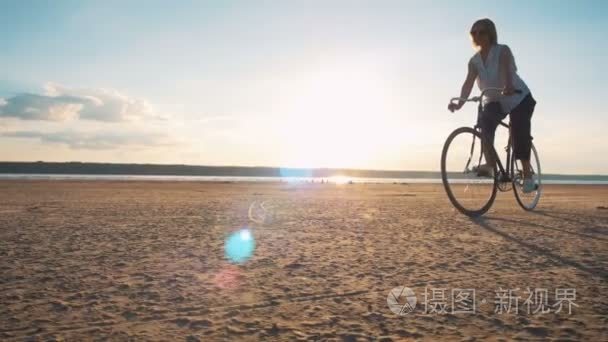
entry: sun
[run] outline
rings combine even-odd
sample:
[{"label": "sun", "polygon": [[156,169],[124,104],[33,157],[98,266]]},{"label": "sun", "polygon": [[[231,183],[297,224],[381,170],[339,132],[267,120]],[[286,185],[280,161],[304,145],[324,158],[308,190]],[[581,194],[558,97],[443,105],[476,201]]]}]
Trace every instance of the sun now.
[{"label": "sun", "polygon": [[329,182],[340,185],[350,183],[348,182],[352,182],[352,178],[346,176],[338,175],[337,176],[333,176],[328,179],[329,181]]},{"label": "sun", "polygon": [[388,111],[389,100],[385,91],[386,85],[381,77],[371,69],[360,65],[351,66],[335,65],[330,68],[325,68],[310,74],[292,88],[291,100],[286,112],[282,117],[280,128],[282,135],[283,164],[304,167],[364,167],[380,146],[382,141],[382,126],[386,124],[385,115]]}]

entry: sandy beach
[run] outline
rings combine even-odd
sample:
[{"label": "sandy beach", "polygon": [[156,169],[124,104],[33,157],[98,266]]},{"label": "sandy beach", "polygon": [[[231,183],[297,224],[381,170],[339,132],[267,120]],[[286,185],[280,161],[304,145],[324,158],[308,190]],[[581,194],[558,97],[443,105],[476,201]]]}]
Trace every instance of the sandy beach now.
[{"label": "sandy beach", "polygon": [[[109,340],[256,341],[330,340],[337,341],[478,340],[547,339],[597,341],[608,340],[608,209],[608,186],[547,185],[537,211],[529,214],[518,207],[512,192],[500,193],[490,213],[474,221],[453,210],[441,185],[401,184],[340,184],[55,181],[2,181],[0,185],[0,340]],[[244,229],[256,245],[250,257],[234,262],[225,257],[226,240]],[[386,304],[391,289],[405,286],[415,293],[417,302],[411,313],[394,314]],[[453,312],[455,292],[474,289],[475,311]],[[501,290],[514,290],[509,313],[503,305]],[[530,289],[548,300],[525,304]]]}]

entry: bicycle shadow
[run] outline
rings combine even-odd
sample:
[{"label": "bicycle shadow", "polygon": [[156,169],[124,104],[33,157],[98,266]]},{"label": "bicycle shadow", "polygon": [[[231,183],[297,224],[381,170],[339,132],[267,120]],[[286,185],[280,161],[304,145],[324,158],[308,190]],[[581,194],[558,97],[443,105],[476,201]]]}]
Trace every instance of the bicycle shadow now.
[{"label": "bicycle shadow", "polygon": [[592,276],[598,276],[604,280],[608,280],[608,272],[598,268],[592,268],[566,257],[562,256],[535,244],[522,240],[522,239],[504,232],[498,229],[487,221],[492,220],[484,217],[478,218],[470,218],[471,222],[488,231],[500,236],[509,241],[517,244],[527,249],[535,255],[538,256],[543,256],[562,265],[575,268]]},{"label": "bicycle shadow", "polygon": [[[549,226],[537,223],[530,222],[496,217],[488,217],[485,219],[489,220],[500,221],[517,224],[524,226],[528,226],[550,230],[577,236],[579,237],[591,239],[596,240],[608,241],[608,238],[597,236],[591,234],[575,232]],[[608,234],[608,232],[596,232],[594,229],[593,233],[598,233],[596,234],[604,235]]]},{"label": "bicycle shadow", "polygon": [[586,222],[583,220],[578,219],[574,219],[570,216],[564,216],[567,215],[572,215],[565,212],[552,211],[544,210],[537,210],[532,212],[532,213],[537,215],[561,220],[584,226],[586,226],[586,229],[598,234],[603,235],[608,235],[608,217],[597,216],[593,215],[586,215],[585,217],[589,219],[598,220],[606,220],[606,227],[599,226],[595,223]]}]

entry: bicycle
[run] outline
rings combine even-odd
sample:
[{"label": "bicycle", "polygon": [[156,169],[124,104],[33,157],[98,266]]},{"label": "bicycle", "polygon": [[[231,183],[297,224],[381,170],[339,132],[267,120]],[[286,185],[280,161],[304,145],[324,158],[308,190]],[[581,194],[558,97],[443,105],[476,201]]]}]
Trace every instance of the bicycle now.
[{"label": "bicycle", "polygon": [[[540,160],[534,144],[532,144],[530,162],[532,173],[536,186],[535,190],[529,193],[523,193],[523,168],[520,161],[513,158],[511,128],[510,123],[502,121],[498,124],[509,129],[507,146],[505,147],[506,155],[506,162],[504,167],[493,144],[486,144],[478,124],[472,127],[460,127],[453,131],[446,140],[442,151],[441,162],[441,170],[442,182],[449,199],[456,209],[467,216],[474,217],[481,216],[490,209],[496,197],[497,191],[505,192],[513,189],[517,202],[524,210],[531,211],[537,206],[542,192]],[[493,166],[492,176],[488,177],[479,176],[478,171],[483,159],[485,159],[484,146],[491,146],[491,152],[496,162]],[[482,108],[482,100],[488,91],[503,91],[499,88],[486,88],[480,95],[466,99],[462,98],[453,98],[449,101],[478,102],[478,123]]]}]

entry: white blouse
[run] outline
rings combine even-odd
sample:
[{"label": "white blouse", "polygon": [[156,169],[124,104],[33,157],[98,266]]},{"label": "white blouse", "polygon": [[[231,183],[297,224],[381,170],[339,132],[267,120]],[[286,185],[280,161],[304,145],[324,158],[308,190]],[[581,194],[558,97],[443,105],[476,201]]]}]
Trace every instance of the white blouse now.
[{"label": "white blouse", "polygon": [[[472,64],[477,68],[477,84],[480,90],[491,87],[504,88],[506,83],[500,69],[499,61],[501,52],[505,45],[496,44],[491,47],[485,63],[484,63],[480,53],[476,53],[471,59]],[[517,73],[517,67],[513,58],[511,65],[511,71],[514,89],[521,90],[522,94],[515,94],[508,96],[503,96],[498,92],[488,92],[484,100],[484,105],[490,102],[500,102],[502,108],[505,113],[509,113],[531,92],[527,86]]]}]

